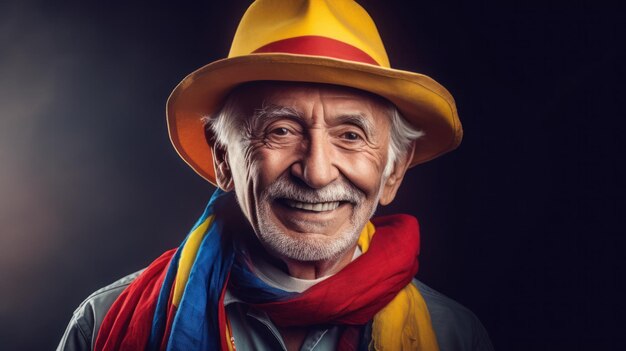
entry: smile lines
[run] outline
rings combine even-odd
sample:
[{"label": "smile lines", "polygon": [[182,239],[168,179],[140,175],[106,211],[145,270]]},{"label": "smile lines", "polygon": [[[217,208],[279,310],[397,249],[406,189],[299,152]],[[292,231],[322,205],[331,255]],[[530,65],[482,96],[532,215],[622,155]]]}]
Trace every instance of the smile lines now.
[{"label": "smile lines", "polygon": [[302,209],[316,212],[331,211],[339,207],[340,203],[339,201],[332,202],[310,203],[300,202],[292,200],[285,199],[286,204],[291,207],[294,208]]}]

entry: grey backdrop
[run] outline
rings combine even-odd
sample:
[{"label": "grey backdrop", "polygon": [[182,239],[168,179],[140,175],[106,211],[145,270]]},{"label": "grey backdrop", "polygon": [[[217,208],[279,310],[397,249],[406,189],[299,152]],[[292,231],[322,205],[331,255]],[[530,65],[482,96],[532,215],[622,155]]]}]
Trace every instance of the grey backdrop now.
[{"label": "grey backdrop", "polygon": [[[453,153],[410,171],[396,202],[380,213],[408,212],[420,218],[423,240],[419,278],[473,310],[483,320],[498,350],[617,349],[624,348],[624,156],[624,5],[582,1],[559,2],[445,1],[368,1],[361,1],[377,22],[394,67],[428,73],[455,95],[466,134],[462,147]],[[189,72],[226,54],[237,23],[249,1],[12,1],[0,3],[0,348],[4,350],[44,350],[56,345],[74,308],[93,290],[142,267],[165,250],[178,245],[203,208],[213,189],[187,168],[169,145],[164,120],[164,104],[171,89]]]}]

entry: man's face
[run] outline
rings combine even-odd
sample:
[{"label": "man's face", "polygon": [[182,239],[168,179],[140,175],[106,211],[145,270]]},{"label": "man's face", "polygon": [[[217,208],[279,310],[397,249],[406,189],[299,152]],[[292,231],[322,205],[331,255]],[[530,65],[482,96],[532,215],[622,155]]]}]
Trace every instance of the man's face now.
[{"label": "man's face", "polygon": [[385,191],[383,174],[390,142],[390,120],[387,114],[388,108],[380,98],[352,89],[325,85],[264,83],[243,89],[240,112],[252,120],[243,141],[229,144],[226,158],[239,203],[262,244],[275,255],[301,261],[314,261],[334,259],[354,248],[360,232],[376,209],[381,193]]}]

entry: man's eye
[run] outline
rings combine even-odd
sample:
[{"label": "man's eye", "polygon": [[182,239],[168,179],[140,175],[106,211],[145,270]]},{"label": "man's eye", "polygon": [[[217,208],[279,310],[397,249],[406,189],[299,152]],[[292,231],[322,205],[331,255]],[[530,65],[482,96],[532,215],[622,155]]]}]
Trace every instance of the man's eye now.
[{"label": "man's eye", "polygon": [[343,134],[343,138],[347,140],[350,140],[355,141],[361,139],[360,135],[358,133],[352,132],[347,132]]},{"label": "man's eye", "polygon": [[284,136],[288,134],[289,134],[289,130],[287,128],[281,127],[280,128],[276,128],[271,131],[271,135],[272,134],[280,136]]}]

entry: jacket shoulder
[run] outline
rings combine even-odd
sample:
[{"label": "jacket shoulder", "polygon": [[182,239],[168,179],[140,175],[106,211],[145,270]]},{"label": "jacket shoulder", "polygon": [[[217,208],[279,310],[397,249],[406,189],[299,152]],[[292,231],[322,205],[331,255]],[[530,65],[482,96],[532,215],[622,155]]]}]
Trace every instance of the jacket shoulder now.
[{"label": "jacket shoulder", "polygon": [[74,312],[62,338],[57,348],[57,351],[75,351],[92,350],[95,343],[95,338],[103,319],[115,300],[124,290],[142,271],[138,271],[122,278],[94,292],[83,301]]},{"label": "jacket shoulder", "polygon": [[418,289],[422,295],[426,303],[431,318],[431,322],[441,351],[493,351],[493,347],[486,331],[482,324],[475,314],[462,305],[431,288],[417,279],[413,279],[413,283]]}]

